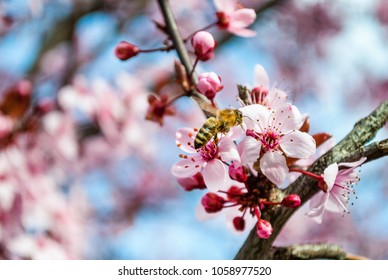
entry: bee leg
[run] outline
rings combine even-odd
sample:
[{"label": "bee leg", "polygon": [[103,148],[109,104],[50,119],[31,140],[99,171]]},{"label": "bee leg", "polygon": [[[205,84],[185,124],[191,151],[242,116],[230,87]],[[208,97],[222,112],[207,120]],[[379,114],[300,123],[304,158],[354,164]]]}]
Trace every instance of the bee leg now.
[{"label": "bee leg", "polygon": [[218,145],[218,141],[219,141],[217,132],[214,137],[214,142],[216,145],[217,147]]}]

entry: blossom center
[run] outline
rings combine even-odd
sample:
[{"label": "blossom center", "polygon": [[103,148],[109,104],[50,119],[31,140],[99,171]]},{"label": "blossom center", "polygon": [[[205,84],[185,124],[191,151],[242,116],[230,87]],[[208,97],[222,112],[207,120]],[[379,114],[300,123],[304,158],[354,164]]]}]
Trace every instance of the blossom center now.
[{"label": "blossom center", "polygon": [[265,151],[272,150],[276,150],[279,145],[279,141],[280,135],[270,130],[269,130],[262,134],[261,135],[260,140],[262,143],[263,147]]},{"label": "blossom center", "polygon": [[265,152],[269,150],[275,150],[277,149],[279,145],[279,141],[281,136],[276,132],[271,130],[267,130],[263,133],[259,133],[252,130],[248,129],[246,133],[247,136],[250,136],[254,138],[262,143],[262,148],[263,148]]},{"label": "blossom center", "polygon": [[216,144],[212,141],[211,141],[206,144],[206,145],[199,149],[198,153],[200,154],[205,161],[208,161],[218,158],[218,148]]},{"label": "blossom center", "polygon": [[216,15],[218,19],[217,25],[221,28],[228,28],[228,27],[230,23],[230,17],[226,14],[223,12],[217,12]]}]

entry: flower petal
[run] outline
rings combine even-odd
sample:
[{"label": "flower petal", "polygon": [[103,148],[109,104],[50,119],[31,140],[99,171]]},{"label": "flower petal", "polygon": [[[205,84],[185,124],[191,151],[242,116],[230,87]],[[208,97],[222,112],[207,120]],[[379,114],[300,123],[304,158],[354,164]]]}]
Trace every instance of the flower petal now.
[{"label": "flower petal", "polygon": [[267,125],[277,130],[279,133],[284,134],[292,130],[298,129],[302,123],[302,117],[298,109],[294,106],[288,103],[286,103],[271,112],[271,114],[269,117],[269,121]]},{"label": "flower petal", "polygon": [[195,136],[197,132],[192,128],[185,127],[177,130],[176,135],[176,145],[180,148],[185,152],[193,154],[194,153],[196,153],[193,143],[194,143]]},{"label": "flower petal", "polygon": [[323,178],[328,187],[328,190],[326,191],[330,192],[332,189],[338,174],[338,167],[337,163],[334,163],[330,165],[324,170]]},{"label": "flower petal", "polygon": [[254,105],[250,105],[240,108],[239,110],[243,113],[244,121],[244,122],[249,130],[250,129],[260,132],[264,132],[266,127],[267,127],[268,121],[271,111],[267,108],[262,105],[258,104],[252,104]]},{"label": "flower petal", "polygon": [[226,136],[225,135],[219,143],[218,148],[219,154],[222,160],[227,162],[237,160],[235,161],[240,161],[240,156],[237,149],[236,144],[228,137]]},{"label": "flower petal", "polygon": [[304,132],[299,131],[299,129],[283,135],[279,141],[280,146],[287,156],[295,158],[307,158],[314,154],[316,150],[316,144],[314,138],[308,134]]},{"label": "flower petal", "polygon": [[239,143],[237,148],[240,154],[242,166],[243,165],[254,162],[259,158],[260,154],[261,146],[261,142],[256,140],[252,137],[246,137]]},{"label": "flower petal", "polygon": [[351,167],[356,167],[360,165],[366,161],[367,157],[363,157],[361,158],[357,161],[348,163],[349,162],[343,162],[338,164],[338,166]]},{"label": "flower petal", "polygon": [[336,190],[336,192],[331,191],[326,206],[326,210],[331,212],[338,213],[342,213],[347,211],[348,197],[345,193],[343,189],[338,187],[336,187],[332,188]]},{"label": "flower petal", "polygon": [[217,11],[221,11],[227,13],[225,14],[229,14],[231,13],[235,10],[237,5],[237,1],[235,0],[213,0],[215,6]]},{"label": "flower petal", "polygon": [[255,83],[253,83],[257,86],[266,88],[268,91],[270,84],[270,80],[268,75],[263,66],[259,64],[257,64],[254,69],[254,75]]},{"label": "flower petal", "polygon": [[206,185],[209,190],[215,192],[226,187],[226,181],[228,174],[226,166],[220,160],[216,159],[215,159],[211,161],[210,161],[204,166],[202,174],[203,174],[204,181]]},{"label": "flower petal", "polygon": [[199,155],[193,155],[195,156],[190,156],[186,159],[184,159],[174,164],[171,169],[171,173],[176,177],[183,178],[194,176],[198,171],[199,173],[204,163],[202,157]]},{"label": "flower petal", "polygon": [[256,35],[257,34],[256,31],[244,28],[237,27],[231,26],[227,28],[227,31],[241,37],[252,37]]},{"label": "flower petal", "polygon": [[305,214],[309,217],[313,218],[313,220],[320,224],[322,223],[322,217],[325,210],[326,205],[329,198],[329,192],[325,193],[321,192],[316,195],[310,200],[310,211]]},{"label": "flower petal", "polygon": [[270,90],[267,97],[268,102],[268,106],[272,109],[275,109],[280,107],[284,104],[286,103],[287,99],[288,98],[287,93],[282,90],[275,88],[274,88]]},{"label": "flower petal", "polygon": [[244,28],[248,26],[254,22],[256,18],[256,14],[254,10],[252,9],[246,8],[242,8],[244,9],[238,9],[233,12],[230,17],[230,26],[233,28]]},{"label": "flower petal", "polygon": [[272,182],[277,185],[279,185],[283,183],[286,178],[289,171],[287,166],[285,157],[279,153],[273,151],[269,151],[264,154],[264,155],[260,161],[260,167],[263,174]]}]

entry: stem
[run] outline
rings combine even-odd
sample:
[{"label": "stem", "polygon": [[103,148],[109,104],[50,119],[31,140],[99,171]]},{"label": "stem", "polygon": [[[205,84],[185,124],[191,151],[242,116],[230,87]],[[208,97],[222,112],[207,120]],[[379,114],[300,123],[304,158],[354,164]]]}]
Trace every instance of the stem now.
[{"label": "stem", "polygon": [[138,52],[147,53],[159,51],[167,51],[167,52],[175,48],[173,47],[175,46],[171,45],[169,46],[164,47],[149,49],[140,49],[140,51]]},{"label": "stem", "polygon": [[211,28],[212,27],[216,25],[218,21],[216,22],[214,22],[196,31],[192,33],[183,40],[185,42],[186,42],[192,38],[197,32],[204,31]]},{"label": "stem", "polygon": [[323,179],[323,177],[319,175],[313,173],[305,170],[293,168],[290,168],[289,171],[292,172],[297,172],[308,176],[318,180],[318,181],[322,181]]},{"label": "stem", "polygon": [[198,56],[195,61],[189,76],[189,80],[192,81],[193,81],[193,74],[194,76],[195,69],[199,61],[199,60]]},{"label": "stem", "polygon": [[[172,40],[179,57],[186,70],[187,74],[192,72],[192,63],[185,46],[185,44],[181,36],[177,25],[167,0],[158,0],[159,5],[165,20],[167,30]],[[197,77],[193,77],[195,81]]]},{"label": "stem", "polygon": [[169,105],[170,105],[177,100],[182,97],[187,96],[187,93],[184,93],[176,95],[169,100],[165,105],[167,107]]}]

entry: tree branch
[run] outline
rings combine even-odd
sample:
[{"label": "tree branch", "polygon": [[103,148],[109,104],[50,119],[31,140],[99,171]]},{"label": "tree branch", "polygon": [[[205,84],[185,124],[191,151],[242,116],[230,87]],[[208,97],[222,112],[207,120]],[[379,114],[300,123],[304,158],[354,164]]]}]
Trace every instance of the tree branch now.
[{"label": "tree branch", "polygon": [[[386,148],[386,140],[372,144],[364,148],[363,145],[375,137],[377,131],[383,127],[388,120],[388,100],[378,106],[371,114],[357,122],[354,127],[345,138],[325,154],[315,161],[309,169],[309,171],[320,175],[328,165],[335,162],[341,162],[352,157],[356,160],[359,159],[355,155],[361,156],[363,152],[373,154],[375,158],[387,155]],[[273,227],[273,233],[269,239],[259,239],[254,228],[250,233],[247,239],[235,257],[235,259],[272,259],[274,251],[271,248],[274,241],[280,232],[283,226],[293,213],[295,209],[280,207],[272,211],[270,216],[267,213],[265,218],[269,220]],[[285,190],[285,194],[295,193],[299,195],[303,203],[309,200],[315,194],[320,190],[314,187],[318,183],[313,179],[306,176],[301,176]]]},{"label": "tree branch", "polygon": [[323,259],[334,259],[341,260],[346,258],[347,254],[340,246],[332,244],[303,244],[301,245],[294,245],[287,247],[274,247],[273,254],[273,259],[290,260],[300,260]]}]

